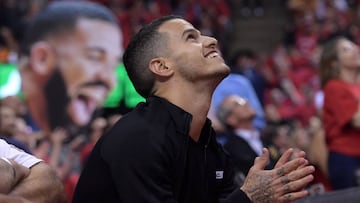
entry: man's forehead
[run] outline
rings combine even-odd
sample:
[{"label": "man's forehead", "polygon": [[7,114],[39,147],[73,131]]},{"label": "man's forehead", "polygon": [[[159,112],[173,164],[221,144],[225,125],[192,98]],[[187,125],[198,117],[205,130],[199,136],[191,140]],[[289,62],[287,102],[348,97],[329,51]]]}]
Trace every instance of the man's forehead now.
[{"label": "man's forehead", "polygon": [[159,32],[162,32],[173,33],[171,32],[178,33],[180,36],[184,30],[191,29],[195,29],[193,25],[187,21],[183,19],[178,18],[176,19],[172,19],[163,23],[159,28]]}]

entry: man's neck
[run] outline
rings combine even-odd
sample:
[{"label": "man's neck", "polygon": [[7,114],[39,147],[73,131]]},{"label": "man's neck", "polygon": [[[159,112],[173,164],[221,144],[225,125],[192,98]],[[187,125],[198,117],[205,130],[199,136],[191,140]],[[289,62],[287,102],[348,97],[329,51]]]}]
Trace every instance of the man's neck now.
[{"label": "man's neck", "polygon": [[185,80],[182,78],[180,78],[169,80],[165,85],[164,83],[154,89],[156,89],[155,95],[162,97],[166,99],[170,102],[176,105],[192,115],[192,120],[190,128],[189,135],[194,141],[198,141],[200,137],[201,132],[206,120],[210,107],[212,95],[217,85],[218,85],[222,78],[205,80],[205,79],[194,81]]}]

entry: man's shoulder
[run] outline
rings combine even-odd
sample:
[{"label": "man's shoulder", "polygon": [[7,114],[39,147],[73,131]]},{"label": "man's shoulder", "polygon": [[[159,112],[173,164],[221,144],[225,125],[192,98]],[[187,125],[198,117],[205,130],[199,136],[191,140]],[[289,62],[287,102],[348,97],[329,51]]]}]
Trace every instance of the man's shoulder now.
[{"label": "man's shoulder", "polygon": [[144,143],[149,143],[160,142],[165,138],[167,129],[166,125],[163,121],[165,116],[160,112],[157,114],[150,113],[143,109],[135,109],[128,113],[119,120],[103,137],[103,145],[126,145],[126,146],[139,144]]},{"label": "man's shoulder", "polygon": [[136,108],[130,112],[126,114],[115,124],[111,130],[119,133],[123,132],[123,134],[128,133],[138,133],[144,131],[147,133],[150,133],[154,130],[159,130],[163,129],[167,125],[163,122],[169,119],[169,114],[162,109],[156,109],[152,107],[145,106],[145,104]]}]

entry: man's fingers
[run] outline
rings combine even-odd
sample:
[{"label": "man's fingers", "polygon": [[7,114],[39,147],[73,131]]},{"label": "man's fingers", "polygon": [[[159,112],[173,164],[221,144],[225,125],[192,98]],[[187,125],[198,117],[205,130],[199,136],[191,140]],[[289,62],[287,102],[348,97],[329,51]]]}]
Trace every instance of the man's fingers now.
[{"label": "man's fingers", "polygon": [[305,158],[306,154],[304,151],[301,151],[294,153],[294,158]]},{"label": "man's fingers", "polygon": [[290,182],[298,180],[307,176],[311,174],[315,171],[315,168],[312,166],[306,166],[306,167],[299,169],[298,169],[280,177],[274,182],[274,184],[278,184],[283,185],[287,184]]},{"label": "man's fingers", "polygon": [[307,194],[308,196],[308,191],[302,189],[313,180],[313,176],[312,175],[308,175],[308,176],[302,178],[298,180],[290,182],[291,183],[286,184],[279,188],[278,188],[276,193],[281,195],[279,200],[282,202],[291,202],[298,199],[305,197]]},{"label": "man's fingers", "polygon": [[301,179],[294,181],[291,182],[282,186],[283,187],[278,188],[278,193],[281,194],[288,194],[294,192],[300,191],[304,189],[303,188],[313,180],[313,176],[311,175],[307,175],[309,176],[304,177]]},{"label": "man's fingers", "polygon": [[305,197],[309,194],[308,191],[304,190],[302,190],[302,191],[290,193],[284,194],[284,195],[280,197],[280,201],[283,202],[292,202],[294,201]]},{"label": "man's fingers", "polygon": [[276,164],[274,168],[278,168],[282,166],[289,160],[293,153],[293,149],[291,147],[290,149],[286,150],[279,159]]},{"label": "man's fingers", "polygon": [[291,172],[295,170],[306,163],[308,162],[303,158],[298,158],[293,160],[292,160],[281,166],[277,168],[273,169],[278,177],[282,176]]},{"label": "man's fingers", "polygon": [[287,175],[287,178],[288,176],[290,180],[297,180],[307,176],[311,174],[315,171],[315,168],[312,166],[307,166],[292,172]]},{"label": "man's fingers", "polygon": [[262,152],[263,152],[261,156],[257,157],[254,162],[254,165],[253,165],[251,170],[264,170],[269,161],[269,151],[265,148],[263,148]]},{"label": "man's fingers", "polygon": [[[300,152],[296,152],[294,155],[294,158],[305,158],[306,154],[304,151],[298,151]],[[302,165],[298,167],[301,168],[302,168],[308,165],[308,161],[306,159],[306,162]]]}]

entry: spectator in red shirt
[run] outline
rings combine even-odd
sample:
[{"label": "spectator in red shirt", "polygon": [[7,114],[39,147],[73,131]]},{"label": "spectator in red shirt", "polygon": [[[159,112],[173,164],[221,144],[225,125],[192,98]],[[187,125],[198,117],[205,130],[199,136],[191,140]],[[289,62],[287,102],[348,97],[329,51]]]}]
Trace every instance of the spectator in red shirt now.
[{"label": "spectator in red shirt", "polygon": [[360,107],[359,109],[360,89],[358,79],[360,67],[360,49],[351,41],[342,37],[335,39],[324,46],[320,62],[320,78],[324,93],[323,120],[327,146],[329,150],[329,158],[328,162],[329,172],[329,176],[333,189],[340,189],[357,186],[355,175],[356,169],[360,168]]}]

